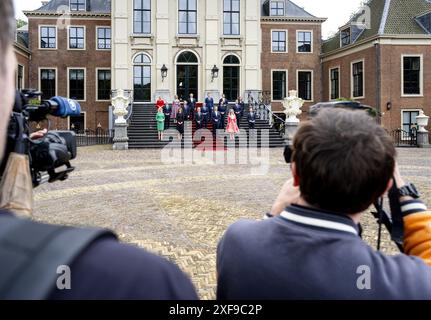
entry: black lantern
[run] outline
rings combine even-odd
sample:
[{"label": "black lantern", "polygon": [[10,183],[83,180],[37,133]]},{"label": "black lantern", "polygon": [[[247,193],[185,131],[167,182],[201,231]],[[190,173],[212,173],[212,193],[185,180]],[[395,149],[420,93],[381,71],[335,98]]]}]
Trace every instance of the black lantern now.
[{"label": "black lantern", "polygon": [[161,73],[162,81],[166,78],[168,73],[168,69],[165,64],[164,64],[161,69]]},{"label": "black lantern", "polygon": [[215,64],[211,71],[212,77],[212,81],[216,78],[218,78],[219,72],[219,70]]}]

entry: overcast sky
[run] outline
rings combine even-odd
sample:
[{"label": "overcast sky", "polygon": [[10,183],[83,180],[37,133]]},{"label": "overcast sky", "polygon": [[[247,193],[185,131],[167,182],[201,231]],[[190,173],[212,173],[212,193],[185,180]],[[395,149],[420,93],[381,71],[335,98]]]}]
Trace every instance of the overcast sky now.
[{"label": "overcast sky", "polygon": [[[324,38],[338,30],[338,28],[346,23],[353,12],[357,10],[363,0],[294,0],[293,2],[302,7],[315,16],[329,18],[323,25],[323,34]],[[14,0],[17,12],[17,17],[25,19],[25,17],[22,13],[23,10],[33,10],[41,6],[41,1],[37,0]]]}]

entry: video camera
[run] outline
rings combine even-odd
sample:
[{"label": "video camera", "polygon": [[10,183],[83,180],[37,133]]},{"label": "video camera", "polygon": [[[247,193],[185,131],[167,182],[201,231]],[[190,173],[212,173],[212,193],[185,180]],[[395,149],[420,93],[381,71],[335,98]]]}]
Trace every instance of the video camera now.
[{"label": "video camera", "polygon": [[[377,250],[380,250],[381,242],[382,226],[384,225],[388,231],[391,237],[391,239],[402,253],[404,250],[404,227],[398,188],[394,180],[393,186],[388,193],[389,209],[385,209],[385,203],[384,198],[380,198],[374,205],[375,211],[371,212],[377,221],[379,229],[378,231]],[[288,145],[285,147],[284,156],[286,163],[290,164],[292,161],[293,152],[292,147]]]},{"label": "video camera", "polygon": [[30,163],[30,170],[32,177],[33,187],[36,187],[43,183],[47,182],[64,181],[75,168],[71,166],[70,160],[76,158],[77,152],[76,137],[74,132],[68,131],[50,131],[40,139],[32,140],[30,134],[30,122],[38,123],[45,120],[50,116],[65,118],[69,116],[75,116],[80,115],[81,111],[80,105],[76,101],[61,97],[56,96],[49,100],[34,104],[33,102],[41,97],[42,93],[35,90],[24,90],[21,92],[17,92],[13,110],[8,128],[7,137],[6,155],[0,167],[0,178],[3,174],[10,153],[15,153],[24,155],[28,155]]}]

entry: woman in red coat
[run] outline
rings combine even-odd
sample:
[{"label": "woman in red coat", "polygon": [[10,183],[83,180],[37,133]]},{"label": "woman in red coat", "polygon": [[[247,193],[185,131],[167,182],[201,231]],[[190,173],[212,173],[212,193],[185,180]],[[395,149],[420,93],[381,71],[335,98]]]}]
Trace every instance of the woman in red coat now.
[{"label": "woman in red coat", "polygon": [[163,106],[164,107],[166,103],[165,102],[162,98],[162,97],[159,96],[159,97],[156,103],[156,108],[158,111],[161,107],[163,110]]}]

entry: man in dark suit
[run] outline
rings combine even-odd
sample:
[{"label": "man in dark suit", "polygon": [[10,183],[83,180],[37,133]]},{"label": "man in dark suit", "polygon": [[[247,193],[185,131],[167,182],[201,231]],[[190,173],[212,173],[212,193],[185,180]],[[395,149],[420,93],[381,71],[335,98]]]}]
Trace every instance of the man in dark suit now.
[{"label": "man in dark suit", "polygon": [[243,114],[243,110],[241,105],[239,101],[240,100],[237,100],[233,109],[234,109],[235,115],[236,115],[238,128],[240,128],[241,119]]},{"label": "man in dark suit", "polygon": [[197,102],[195,98],[193,93],[190,93],[190,95],[188,101],[189,109],[190,107],[189,114],[190,120],[193,119],[194,113],[195,113],[196,105]]},{"label": "man in dark suit", "polygon": [[226,112],[227,112],[228,102],[223,93],[222,97],[219,102],[219,106],[218,109],[221,115],[221,120],[220,127],[221,129],[225,129]]},{"label": "man in dark suit", "polygon": [[208,107],[205,105],[203,106],[201,111],[202,111],[203,118],[202,123],[202,127],[207,128],[207,126],[210,115]]},{"label": "man in dark suit", "polygon": [[203,125],[203,121],[204,117],[202,113],[201,108],[199,108],[198,107],[197,112],[195,115],[196,128],[197,130],[202,129]]},{"label": "man in dark suit", "polygon": [[211,115],[212,114],[214,110],[214,99],[212,98],[210,92],[209,94],[208,92],[207,97],[205,100],[205,104],[208,108]]},{"label": "man in dark suit", "polygon": [[253,109],[254,108],[250,107],[248,118],[249,130],[255,129],[256,119],[257,119],[256,114]]},{"label": "man in dark suit", "polygon": [[217,130],[218,129],[220,128],[221,116],[220,112],[219,112],[217,107],[214,107],[214,111],[211,118],[213,126],[213,135],[216,136]]},{"label": "man in dark suit", "polygon": [[165,116],[165,130],[170,128],[170,122],[172,113],[172,109],[171,104],[170,106],[168,102],[163,108],[163,112]]}]

